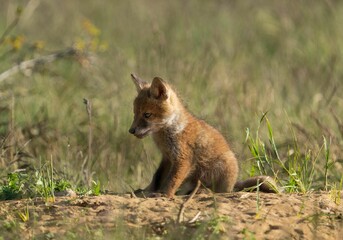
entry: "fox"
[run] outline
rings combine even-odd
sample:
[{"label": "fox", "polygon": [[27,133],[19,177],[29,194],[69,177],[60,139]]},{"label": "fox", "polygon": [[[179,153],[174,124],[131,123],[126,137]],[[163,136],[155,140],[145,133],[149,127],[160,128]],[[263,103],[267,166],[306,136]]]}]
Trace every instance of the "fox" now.
[{"label": "fox", "polygon": [[239,170],[238,162],[228,143],[224,137],[218,130],[207,123],[203,120],[197,118],[187,109],[176,92],[171,85],[159,77],[154,77],[151,83],[145,81],[134,74],[130,74],[137,91],[137,95],[133,103],[134,118],[131,126],[129,129],[129,133],[140,139],[145,137],[151,135],[155,144],[162,155],[162,159],[148,186],[143,189],[136,190],[135,193],[142,193],[146,195],[157,196],[153,194],[160,194],[169,198],[173,198],[176,195],[190,194],[196,187],[198,180],[202,186],[216,193],[228,193],[258,186],[260,191],[267,192],[276,192],[275,183],[271,177],[265,176],[259,176],[250,178],[244,181],[237,181]]}]

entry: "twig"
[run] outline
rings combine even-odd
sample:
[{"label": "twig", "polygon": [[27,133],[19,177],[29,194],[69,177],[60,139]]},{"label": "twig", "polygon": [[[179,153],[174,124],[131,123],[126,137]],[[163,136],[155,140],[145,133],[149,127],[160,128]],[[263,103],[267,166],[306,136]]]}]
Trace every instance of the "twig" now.
[{"label": "twig", "polygon": [[84,98],[83,100],[85,105],[86,105],[86,109],[88,117],[89,128],[88,143],[88,157],[91,162],[92,156],[92,108],[91,101],[88,99]]},{"label": "twig", "polygon": [[78,50],[74,48],[67,48],[67,49],[48,55],[39,57],[29,60],[21,62],[7,70],[0,74],[0,83],[9,77],[21,71],[22,71],[29,69],[33,69],[40,65],[42,65],[53,62],[54,61],[59,59],[77,55],[80,54]]},{"label": "twig", "polygon": [[190,201],[194,196],[198,190],[201,184],[201,182],[202,181],[198,180],[196,186],[189,197],[186,201],[182,203],[178,216],[178,223],[181,223],[182,221],[183,214],[187,203],[191,202]]},{"label": "twig", "polygon": [[201,211],[200,211],[195,215],[196,216],[187,223],[191,224],[194,223],[199,217],[201,213]]},{"label": "twig", "polygon": [[[88,117],[89,124],[88,141],[88,157],[86,158],[88,162],[91,163],[92,161],[92,106],[90,100],[89,100],[85,98],[83,99],[85,106],[86,104],[86,109]],[[90,180],[91,179],[87,179],[89,185]],[[89,166],[89,164],[88,163],[88,168]],[[89,170],[91,169],[86,169]],[[86,163],[85,164],[86,166]]]}]

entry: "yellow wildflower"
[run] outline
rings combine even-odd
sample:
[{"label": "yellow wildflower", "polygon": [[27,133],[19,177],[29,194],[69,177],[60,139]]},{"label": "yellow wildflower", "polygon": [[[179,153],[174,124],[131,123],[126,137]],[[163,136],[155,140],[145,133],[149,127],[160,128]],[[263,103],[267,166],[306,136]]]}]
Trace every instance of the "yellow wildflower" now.
[{"label": "yellow wildflower", "polygon": [[87,19],[86,18],[83,22],[83,26],[85,30],[86,30],[88,34],[94,37],[98,36],[100,35],[100,31],[92,22]]}]

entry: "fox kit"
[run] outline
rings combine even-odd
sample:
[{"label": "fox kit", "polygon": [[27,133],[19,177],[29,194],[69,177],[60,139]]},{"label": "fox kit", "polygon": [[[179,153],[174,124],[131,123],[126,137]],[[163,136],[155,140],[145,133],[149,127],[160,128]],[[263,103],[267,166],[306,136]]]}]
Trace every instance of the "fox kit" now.
[{"label": "fox kit", "polygon": [[198,119],[187,110],[171,87],[159,77],[155,77],[151,84],[146,82],[132,74],[133,81],[137,89],[138,95],[134,101],[134,119],[129,132],[139,138],[142,138],[151,134],[155,143],[162,154],[162,160],[151,182],[143,191],[147,193],[160,193],[164,194],[168,197],[173,197],[176,193],[185,194],[190,193],[195,187],[199,179],[204,187],[209,188],[215,192],[230,192],[234,190],[241,190],[245,188],[253,187],[260,183],[260,190],[268,192],[274,192],[274,188],[265,182],[270,180],[266,177],[262,176],[249,179],[243,182],[237,182],[238,173],[239,171],[237,159],[224,138],[217,130],[202,120]]}]

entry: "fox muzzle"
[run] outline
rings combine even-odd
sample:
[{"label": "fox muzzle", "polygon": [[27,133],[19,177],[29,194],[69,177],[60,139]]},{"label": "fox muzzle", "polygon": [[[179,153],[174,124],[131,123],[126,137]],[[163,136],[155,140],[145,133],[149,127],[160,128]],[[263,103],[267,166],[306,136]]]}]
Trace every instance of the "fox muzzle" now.
[{"label": "fox muzzle", "polygon": [[129,133],[134,134],[135,134],[136,130],[135,128],[130,128],[129,131]]}]

